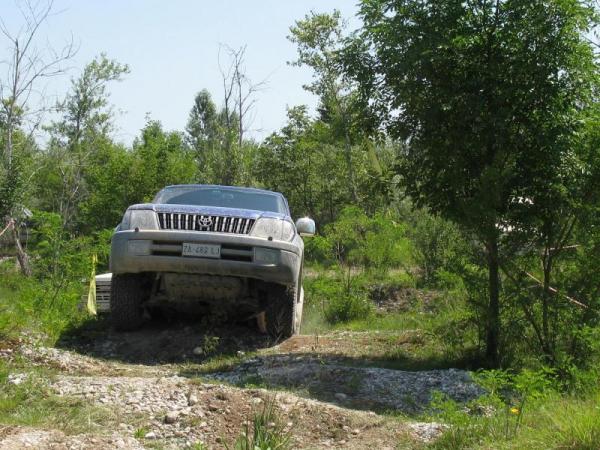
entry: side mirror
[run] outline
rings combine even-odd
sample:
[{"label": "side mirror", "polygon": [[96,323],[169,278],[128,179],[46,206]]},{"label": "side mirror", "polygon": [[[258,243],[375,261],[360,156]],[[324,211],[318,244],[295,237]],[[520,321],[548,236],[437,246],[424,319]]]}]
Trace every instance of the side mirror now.
[{"label": "side mirror", "polygon": [[305,217],[297,220],[296,225],[297,231],[300,236],[314,236],[316,227],[314,220],[309,218]]}]

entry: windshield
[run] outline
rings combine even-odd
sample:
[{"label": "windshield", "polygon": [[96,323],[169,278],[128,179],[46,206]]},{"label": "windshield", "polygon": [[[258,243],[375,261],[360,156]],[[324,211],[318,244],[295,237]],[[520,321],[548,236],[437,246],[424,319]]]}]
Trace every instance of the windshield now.
[{"label": "windshield", "polygon": [[154,203],[161,204],[193,205],[198,206],[223,207],[241,209],[248,209],[260,211],[266,211],[287,214],[285,203],[280,195],[272,193],[260,192],[238,189],[226,189],[183,186],[165,189],[159,192],[154,200]]}]

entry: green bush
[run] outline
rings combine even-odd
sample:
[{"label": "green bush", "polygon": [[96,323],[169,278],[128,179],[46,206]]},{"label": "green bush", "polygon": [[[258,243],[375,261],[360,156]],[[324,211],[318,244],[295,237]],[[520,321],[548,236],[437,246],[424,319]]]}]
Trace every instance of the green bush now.
[{"label": "green bush", "polygon": [[306,253],[308,261],[314,261],[330,265],[336,263],[342,266],[361,267],[369,270],[378,271],[410,265],[411,245],[406,236],[406,226],[394,220],[390,212],[380,213],[370,216],[358,207],[349,206],[343,209],[336,221],[325,226],[323,236],[318,236],[309,240],[306,246]]},{"label": "green bush", "polygon": [[349,272],[345,274],[339,271],[332,276],[321,274],[315,278],[307,278],[304,285],[306,296],[307,306],[310,308],[315,308],[319,309],[324,318],[329,324],[333,324],[365,318],[371,313],[373,306],[369,299],[366,287],[362,285],[363,279],[354,276]]},{"label": "green bush", "polygon": [[466,250],[467,244],[458,227],[447,220],[423,210],[415,210],[411,216],[408,234],[412,243],[412,257],[421,273],[422,282],[426,285],[434,285],[442,279],[447,278],[449,273],[456,273],[457,265],[461,264],[461,259]]},{"label": "green bush", "polygon": [[86,315],[77,309],[81,298],[86,291],[92,271],[92,255],[98,255],[98,271],[102,271],[107,266],[111,230],[104,230],[87,237],[72,237],[62,226],[62,221],[58,214],[35,212],[29,247],[34,277],[26,278],[6,264],[0,266],[0,276],[2,280],[0,291],[0,333],[7,335],[17,334],[23,329],[33,330],[41,333],[51,342],[57,339],[64,330],[85,320]]},{"label": "green bush", "polygon": [[347,322],[368,317],[372,310],[372,305],[366,296],[359,293],[342,294],[339,295],[329,300],[324,312],[325,318],[328,322],[333,324],[341,322]]}]

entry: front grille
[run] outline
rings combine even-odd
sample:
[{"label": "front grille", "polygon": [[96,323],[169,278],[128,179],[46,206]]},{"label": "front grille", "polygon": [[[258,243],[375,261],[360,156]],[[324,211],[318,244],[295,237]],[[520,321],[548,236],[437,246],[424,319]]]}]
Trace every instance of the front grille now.
[{"label": "front grille", "polygon": [[205,215],[178,213],[164,213],[158,212],[158,218],[161,229],[172,230],[202,231],[207,232],[216,232],[238,234],[248,234],[254,224],[255,219],[249,219],[236,217],[209,215]]}]

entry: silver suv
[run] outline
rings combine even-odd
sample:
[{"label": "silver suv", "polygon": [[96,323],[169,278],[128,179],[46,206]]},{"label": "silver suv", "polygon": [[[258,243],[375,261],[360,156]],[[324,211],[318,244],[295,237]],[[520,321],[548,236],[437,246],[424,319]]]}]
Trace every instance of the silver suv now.
[{"label": "silver suv", "polygon": [[304,246],[301,236],[314,235],[315,222],[307,218],[292,221],[286,199],[279,193],[257,189],[207,185],[177,185],[164,188],[157,194],[152,203],[134,205],[128,208],[112,238],[110,266],[112,272],[111,313],[115,327],[121,330],[134,330],[142,324],[145,310],[158,306],[199,313],[215,310],[245,318],[258,317],[261,328],[277,338],[286,338],[299,331],[303,302],[302,273]]}]

